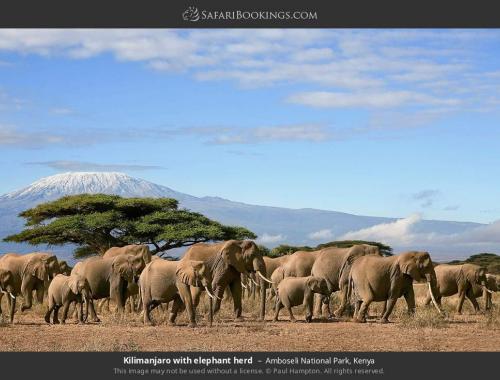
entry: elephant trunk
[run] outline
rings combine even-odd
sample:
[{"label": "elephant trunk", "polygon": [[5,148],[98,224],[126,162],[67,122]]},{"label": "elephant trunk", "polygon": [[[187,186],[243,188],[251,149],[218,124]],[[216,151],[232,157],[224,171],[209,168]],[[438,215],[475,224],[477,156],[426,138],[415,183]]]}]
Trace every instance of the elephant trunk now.
[{"label": "elephant trunk", "polygon": [[[259,288],[260,294],[260,320],[264,320],[265,316],[266,288],[266,282],[273,283],[265,277],[262,273],[266,273],[266,266],[264,261],[262,257],[258,257],[253,260],[253,268],[255,272],[259,278],[259,284],[255,284],[261,287]],[[251,280],[255,283],[253,279]]]},{"label": "elephant trunk", "polygon": [[[212,327],[213,321],[213,298],[211,297],[209,297],[209,327]],[[207,292],[208,294],[208,291]]]}]

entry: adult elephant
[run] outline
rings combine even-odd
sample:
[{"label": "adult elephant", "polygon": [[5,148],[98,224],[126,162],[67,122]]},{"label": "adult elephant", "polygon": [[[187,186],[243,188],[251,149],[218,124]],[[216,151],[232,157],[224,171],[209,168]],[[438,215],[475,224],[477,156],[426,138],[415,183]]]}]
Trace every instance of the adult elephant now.
[{"label": "adult elephant", "polygon": [[[178,312],[181,311],[184,305],[179,294],[178,285],[178,281],[188,286],[197,286],[205,288],[210,298],[210,313],[209,320],[211,323],[213,314],[212,301],[213,295],[210,293],[212,280],[210,272],[206,267],[204,263],[200,261],[185,260],[180,262],[163,260],[155,260],[147,265],[145,269],[141,274],[139,283],[141,299],[144,306],[144,323],[151,325],[152,323],[150,316],[151,311],[156,307],[163,303],[168,303],[173,300],[173,305],[169,317],[169,324],[175,324],[175,320]],[[192,321],[191,314],[188,318]]]},{"label": "adult elephant", "polygon": [[135,273],[136,273],[136,280],[128,284],[126,299],[130,300],[131,308],[133,311],[135,308],[135,302],[132,300],[139,294],[139,288],[137,283],[139,276],[143,270],[152,260],[152,255],[147,245],[132,244],[121,247],[113,247],[109,249],[104,253],[103,257],[114,257],[126,255],[132,257],[132,261]]},{"label": "adult elephant", "polygon": [[[199,243],[190,247],[184,255],[181,261],[186,260],[202,261],[211,272],[213,293],[217,299],[214,308],[214,313],[218,311],[226,288],[228,287],[233,298],[235,317],[237,319],[241,319],[242,307],[241,301],[242,295],[241,274],[247,274],[250,272],[255,272],[261,281],[270,281],[265,278],[266,269],[262,254],[255,243],[252,241],[247,241],[229,240],[229,241],[213,244]],[[185,285],[181,285],[179,289],[181,296],[188,310],[188,314],[192,315],[191,324],[195,325],[194,316],[194,311],[199,303],[200,295],[203,289],[199,287],[191,287],[191,290]],[[260,286],[261,298],[260,319],[263,320],[265,316],[265,286]]]},{"label": "adult elephant", "polygon": [[[72,270],[71,275],[77,274],[86,279],[89,283],[93,299],[96,300],[110,297],[116,304],[118,308],[118,312],[122,314],[124,310],[127,288],[128,284],[134,281],[136,274],[134,270],[134,260],[132,256],[124,255],[119,255],[115,257],[92,257],[78,263]],[[93,320],[99,322],[93,303],[90,303],[90,312]]]},{"label": "adult elephant", "polygon": [[[475,286],[488,292],[490,291],[486,288],[487,282],[487,272],[486,268],[473,264],[452,265],[450,264],[440,264],[435,267],[435,271],[437,279],[437,289],[436,300],[440,305],[442,297],[447,297],[452,296],[458,293],[459,299],[456,310],[457,314],[461,314],[465,298],[466,296],[474,307],[475,312],[479,312],[480,308],[475,296],[474,288]],[[432,295],[428,295],[424,303],[429,305]]]},{"label": "adult elephant", "polygon": [[440,313],[442,312],[435,301],[436,291],[436,275],[432,261],[428,252],[412,251],[389,257],[380,257],[372,255],[363,256],[355,260],[350,271],[350,284],[356,303],[355,322],[366,322],[366,313],[371,302],[386,302],[384,313],[380,321],[386,324],[398,298],[404,295],[410,314],[415,311],[415,297],[412,282],[426,279],[434,304]]},{"label": "adult elephant", "polygon": [[[43,302],[44,289],[48,287],[49,279],[49,262],[52,262],[51,255],[32,253],[34,254],[20,255],[11,253],[5,255],[0,258],[0,269],[8,272],[12,275],[11,284],[12,290],[9,298],[10,314],[9,312],[10,321],[12,324],[15,311],[16,301],[16,296],[23,295],[23,302],[21,311],[31,308],[32,304],[33,291],[36,290],[36,294],[39,302]],[[0,305],[4,293],[0,292]]]},{"label": "adult elephant", "polygon": [[[347,293],[349,280],[349,275],[352,265],[358,258],[369,255],[381,256],[378,246],[364,244],[360,244],[347,248],[341,248],[333,247],[325,248],[317,252],[316,258],[312,266],[310,274],[313,276],[325,279],[330,292],[330,294],[337,291],[341,291],[340,300],[340,304],[338,308],[334,313],[336,317],[340,317],[344,312],[348,303]],[[326,311],[331,318],[331,315],[329,308],[329,304],[323,304],[323,315]]]}]

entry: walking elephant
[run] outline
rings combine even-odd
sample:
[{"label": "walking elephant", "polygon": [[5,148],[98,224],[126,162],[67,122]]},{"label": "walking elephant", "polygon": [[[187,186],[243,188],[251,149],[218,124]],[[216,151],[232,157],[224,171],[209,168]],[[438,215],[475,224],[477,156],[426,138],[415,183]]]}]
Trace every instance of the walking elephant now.
[{"label": "walking elephant", "polygon": [[[39,304],[43,302],[44,289],[48,287],[49,277],[49,264],[57,262],[55,256],[43,253],[33,253],[25,255],[21,255],[10,253],[0,257],[0,270],[9,271],[12,277],[11,282],[11,297],[8,297],[10,309],[10,321],[12,324],[15,311],[16,302],[16,298],[19,294],[23,296],[23,303],[21,307],[21,311],[31,308],[32,304],[33,291],[36,291]],[[0,305],[4,293],[0,292]]]},{"label": "walking elephant", "polygon": [[[229,287],[234,305],[235,319],[241,319],[242,308],[241,299],[242,295],[241,274],[247,274],[254,271],[262,281],[270,281],[263,276],[266,271],[265,265],[260,251],[254,242],[248,241],[229,240],[225,242],[214,244],[199,243],[190,247],[184,255],[181,261],[188,260],[202,261],[211,272],[213,293],[217,299],[214,308],[214,313],[218,311],[226,288]],[[199,302],[200,295],[202,290],[200,287],[192,287],[189,289],[187,285],[181,284],[179,289],[181,297],[186,306],[191,319],[190,323],[195,326],[195,310]],[[260,318],[264,320],[265,312],[265,286],[260,286],[261,298]]]},{"label": "walking elephant", "polygon": [[[138,297],[139,289],[137,282],[141,273],[147,264],[149,264],[152,260],[152,255],[147,245],[141,245],[133,244],[121,247],[113,247],[109,249],[104,253],[103,257],[114,257],[124,255],[131,256],[133,265],[136,275],[136,281],[128,283],[126,298],[130,303],[130,308],[132,312],[136,309],[136,302],[133,300]],[[101,302],[108,302],[108,310],[109,308],[109,298],[108,300],[104,300]]]},{"label": "walking elephant", "polygon": [[386,307],[381,319],[381,323],[387,323],[389,317],[398,298],[404,296],[407,303],[409,312],[413,313],[415,309],[415,297],[412,282],[426,279],[434,304],[440,313],[442,312],[435,300],[437,294],[436,285],[436,274],[429,253],[412,251],[389,257],[380,257],[372,255],[360,257],[353,262],[350,274],[350,287],[356,303],[355,322],[366,322],[366,313],[371,302],[386,302]]},{"label": "walking elephant", "polygon": [[[144,310],[144,324],[152,324],[150,314],[153,309],[163,303],[173,302],[169,317],[169,324],[174,325],[177,313],[183,309],[184,305],[179,294],[177,282],[180,282],[188,286],[196,286],[203,287],[207,292],[210,298],[210,312],[209,321],[212,322],[212,315],[213,311],[212,302],[211,284],[212,280],[210,272],[202,261],[185,260],[181,262],[162,260],[155,260],[147,265],[141,274],[139,282],[140,286],[140,294]],[[191,315],[188,319],[192,320]]]},{"label": "walking elephant", "polygon": [[[459,298],[456,310],[457,314],[461,314],[465,298],[466,296],[474,307],[475,312],[479,312],[480,308],[475,295],[479,289],[485,289],[487,293],[490,292],[486,287],[487,283],[486,268],[473,264],[452,265],[448,264],[440,264],[435,267],[435,271],[437,279],[437,292],[435,298],[439,305],[441,302],[441,298],[452,296],[458,293]],[[429,304],[431,300],[430,293],[425,300],[425,304]]]},{"label": "walking elephant", "polygon": [[[60,323],[64,324],[67,317],[70,304],[74,302],[79,306],[78,311],[78,319],[79,323],[83,323],[83,302],[87,303],[87,315],[89,303],[92,303],[92,297],[89,283],[84,277],[75,274],[70,276],[59,274],[51,282],[48,289],[48,309],[45,315],[45,321],[50,324],[50,317],[53,312],[53,323],[56,324]],[[60,307],[63,307],[63,313],[61,321],[59,323],[58,314]]]},{"label": "walking elephant", "polygon": [[[115,257],[92,257],[78,263],[72,270],[71,275],[79,275],[86,279],[89,283],[93,299],[96,300],[106,298],[110,298],[117,304],[119,314],[123,313],[125,304],[128,284],[134,281],[136,274],[134,270],[134,260],[132,256],[124,255],[120,255]],[[90,312],[93,320],[99,322],[93,303],[90,303]]]},{"label": "walking elephant", "polygon": [[306,310],[306,314],[305,318],[306,322],[312,322],[312,316],[314,294],[320,294],[327,298],[329,297],[329,290],[325,280],[324,279],[312,276],[306,277],[289,277],[282,280],[278,286],[276,303],[274,321],[278,320],[279,313],[281,308],[285,307],[290,315],[290,321],[295,322],[291,307],[295,306],[304,305]]},{"label": "walking elephant", "polygon": [[[381,256],[378,246],[364,244],[360,244],[347,248],[343,248],[331,247],[319,250],[316,259],[311,269],[311,275],[325,279],[330,292],[330,294],[337,291],[341,291],[340,298],[340,304],[338,308],[334,313],[336,317],[342,316],[348,304],[348,299],[347,294],[349,279],[349,275],[352,265],[358,258],[369,255],[377,256]],[[326,311],[329,317],[332,316],[329,308],[329,304],[323,304],[323,315]]]}]

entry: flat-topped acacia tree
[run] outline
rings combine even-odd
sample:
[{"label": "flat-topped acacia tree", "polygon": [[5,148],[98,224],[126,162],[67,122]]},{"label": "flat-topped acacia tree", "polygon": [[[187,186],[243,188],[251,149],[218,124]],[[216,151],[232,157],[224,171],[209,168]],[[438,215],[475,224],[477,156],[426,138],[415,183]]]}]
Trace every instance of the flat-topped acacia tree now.
[{"label": "flat-topped acacia tree", "polygon": [[236,226],[227,226],[208,218],[201,214],[184,209],[179,209],[177,200],[169,198],[124,198],[115,195],[97,194],[82,194],[63,197],[57,200],[41,204],[20,213],[19,216],[26,219],[25,229],[19,233],[6,237],[3,241],[28,243],[33,245],[44,244],[57,246],[67,244],[74,244],[78,246],[73,253],[76,258],[103,253],[111,247],[132,244],[149,244],[155,247],[151,253],[163,256],[169,249],[188,246],[201,242],[218,241],[232,239],[255,239],[257,235],[245,228]]}]

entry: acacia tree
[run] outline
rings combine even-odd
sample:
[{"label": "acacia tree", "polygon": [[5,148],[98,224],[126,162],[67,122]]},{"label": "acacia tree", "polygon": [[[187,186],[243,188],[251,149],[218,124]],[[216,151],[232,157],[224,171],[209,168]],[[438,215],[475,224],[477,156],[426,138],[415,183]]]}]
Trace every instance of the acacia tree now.
[{"label": "acacia tree", "polygon": [[179,209],[177,200],[169,198],[124,198],[115,195],[95,194],[81,194],[83,195],[66,196],[52,202],[44,203],[20,213],[19,216],[26,219],[26,227],[22,232],[6,237],[3,241],[18,242],[25,242],[35,245],[42,244],[55,245],[74,244],[78,245],[73,254],[77,258],[95,254],[102,254],[111,247],[132,244],[149,244],[154,246],[152,253],[162,255],[169,249],[188,246],[201,242],[235,239],[257,238],[254,233],[243,227],[223,225],[200,214],[184,209]]}]

